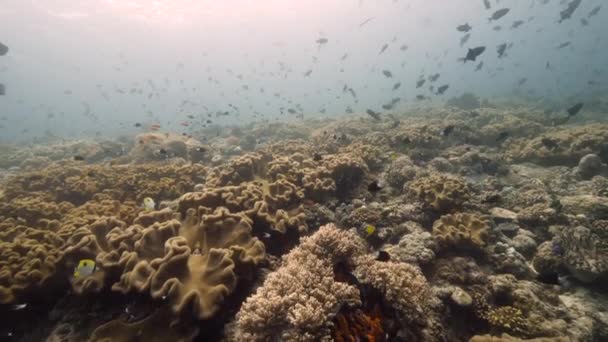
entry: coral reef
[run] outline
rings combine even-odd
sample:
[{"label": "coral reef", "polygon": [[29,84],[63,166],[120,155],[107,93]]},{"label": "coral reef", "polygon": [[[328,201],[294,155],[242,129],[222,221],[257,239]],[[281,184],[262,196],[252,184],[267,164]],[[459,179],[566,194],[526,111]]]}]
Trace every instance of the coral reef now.
[{"label": "coral reef", "polygon": [[419,177],[409,184],[409,190],[427,205],[440,212],[448,212],[461,206],[469,197],[469,193],[466,182],[459,178],[434,173],[428,176]]},{"label": "coral reef", "polygon": [[441,216],[433,225],[433,236],[442,248],[452,247],[460,249],[474,249],[479,250],[484,248],[488,242],[489,234],[489,222],[488,217],[470,213],[458,213],[454,214],[449,214]]},{"label": "coral reef", "polygon": [[[423,340],[431,340],[441,334],[439,323],[434,318],[433,309],[440,304],[433,300],[433,294],[424,277],[415,267],[404,263],[385,263],[366,256],[363,241],[352,233],[339,230],[332,225],[322,226],[313,236],[304,239],[300,245],[284,257],[283,266],[269,276],[255,294],[247,299],[237,316],[233,340],[266,340],[276,338],[288,340],[309,341],[331,340],[332,318],[346,305],[351,307],[361,305],[361,293],[354,283],[340,281],[335,272],[335,265],[343,263],[351,265],[354,275],[360,283],[369,285],[380,291],[389,304],[401,313],[408,323],[407,328],[410,334],[414,334]],[[343,315],[337,327],[347,326]]]},{"label": "coral reef", "polygon": [[[557,117],[519,103],[514,107],[478,102],[468,94],[449,102],[467,110],[432,105],[379,115],[378,121],[356,114],[340,119],[314,119],[224,127],[213,125],[183,134],[149,132],[113,141],[48,141],[46,145],[0,146],[0,314],[5,318],[0,327],[0,336],[14,336],[16,340],[78,341],[184,340],[289,341],[600,341],[608,339],[608,299],[601,285],[608,279],[608,197],[606,124],[592,122],[584,113],[566,125],[548,127]],[[84,259],[95,261],[92,269],[74,271]]]},{"label": "coral reef", "polygon": [[605,124],[589,124],[581,126],[555,129],[542,134],[540,136],[530,139],[520,139],[511,143],[506,151],[506,155],[511,161],[518,162],[531,162],[543,165],[564,165],[575,166],[583,156],[593,153],[598,154],[600,147],[608,143],[608,126]]},{"label": "coral reef", "polygon": [[255,341],[279,338],[284,340],[311,341],[331,340],[331,316],[337,314],[343,305],[357,305],[361,303],[359,290],[354,286],[334,279],[333,264],[339,261],[351,261],[357,255],[363,252],[363,243],[354,235],[345,233],[330,225],[322,227],[312,237],[303,239],[300,245],[284,257],[283,266],[269,276],[255,294],[246,300],[236,318],[236,325],[233,341]]}]

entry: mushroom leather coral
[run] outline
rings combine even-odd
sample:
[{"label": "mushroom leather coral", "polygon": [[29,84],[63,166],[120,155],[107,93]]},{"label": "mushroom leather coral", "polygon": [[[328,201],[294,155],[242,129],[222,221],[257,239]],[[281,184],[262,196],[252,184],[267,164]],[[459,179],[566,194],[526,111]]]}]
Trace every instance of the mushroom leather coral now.
[{"label": "mushroom leather coral", "polygon": [[124,293],[132,291],[143,292],[149,291],[153,298],[168,300],[173,311],[179,313],[186,311],[191,312],[200,319],[205,319],[214,315],[224,300],[235,288],[239,277],[237,270],[246,274],[246,269],[255,265],[264,259],[264,244],[251,236],[251,221],[241,214],[231,214],[226,208],[219,208],[206,215],[203,210],[188,209],[184,222],[173,220],[153,225],[142,230],[140,239],[134,243],[134,251],[122,254],[120,263],[126,259],[126,268],[119,282],[113,284],[112,289]]},{"label": "mushroom leather coral", "polygon": [[443,212],[447,212],[458,207],[469,198],[468,190],[465,181],[459,178],[451,177],[436,174],[432,174],[427,177],[421,177],[415,180],[410,184],[409,189],[420,199],[426,204],[438,211]]},{"label": "mushroom leather coral", "polygon": [[489,234],[489,222],[488,217],[470,213],[458,213],[441,216],[433,225],[433,235],[440,245],[444,247],[467,248],[481,249],[486,245]]}]

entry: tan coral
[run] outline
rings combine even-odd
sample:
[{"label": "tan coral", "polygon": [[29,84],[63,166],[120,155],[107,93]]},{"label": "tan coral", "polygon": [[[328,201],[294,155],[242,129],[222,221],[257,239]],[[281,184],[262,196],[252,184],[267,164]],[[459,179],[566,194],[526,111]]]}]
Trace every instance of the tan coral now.
[{"label": "tan coral", "polygon": [[337,312],[343,304],[360,304],[358,288],[345,283],[334,281],[333,262],[340,260],[348,260],[363,251],[362,241],[355,234],[342,232],[332,225],[322,226],[313,236],[303,239],[301,244],[284,257],[283,266],[276,272],[269,275],[262,286],[243,305],[236,318],[236,328],[231,340],[236,341],[258,341],[276,338],[293,341],[331,341],[331,315]]},{"label": "tan coral", "polygon": [[177,220],[168,221],[163,224],[155,224],[144,229],[140,239],[135,242],[135,250],[130,253],[123,253],[121,259],[128,259],[126,263],[126,271],[122,276],[120,282],[113,285],[112,289],[125,293],[132,291],[143,292],[149,291],[153,298],[168,300],[172,309],[176,313],[189,312],[200,319],[205,319],[214,315],[224,300],[235,288],[238,280],[237,269],[241,271],[240,276],[247,274],[246,269],[261,262],[264,257],[264,245],[258,240],[250,236],[251,226],[246,217],[229,213],[225,208],[220,208],[208,215],[199,215],[195,209],[189,209],[181,226]]},{"label": "tan coral", "polygon": [[469,249],[467,248],[477,249],[481,249],[486,246],[488,240],[490,223],[489,222],[489,217],[472,213],[445,214],[433,223],[433,236],[443,248],[451,247]]},{"label": "tan coral", "polygon": [[[563,128],[556,128],[532,139],[523,138],[516,141],[509,145],[506,154],[507,158],[513,162],[531,162],[544,165],[564,165],[575,166],[583,156],[592,153],[599,153],[599,147],[608,143],[608,124],[595,123],[581,126],[571,126]],[[551,142],[548,146],[542,140]]]},{"label": "tan coral", "polygon": [[4,304],[13,302],[17,300],[26,298],[30,295],[44,293],[44,288],[56,273],[58,260],[61,256],[61,246],[63,242],[54,232],[35,229],[23,226],[9,228],[15,232],[7,235],[12,237],[10,242],[0,240],[0,303]]},{"label": "tan coral", "polygon": [[469,191],[466,182],[462,179],[433,173],[427,177],[420,177],[415,180],[409,185],[409,189],[421,200],[427,205],[440,212],[447,212],[461,206],[469,197]]}]

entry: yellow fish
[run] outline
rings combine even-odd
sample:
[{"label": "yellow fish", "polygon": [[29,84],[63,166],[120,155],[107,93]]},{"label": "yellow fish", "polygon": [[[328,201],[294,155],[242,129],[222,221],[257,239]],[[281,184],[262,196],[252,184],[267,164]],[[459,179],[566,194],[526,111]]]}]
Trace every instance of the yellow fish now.
[{"label": "yellow fish", "polygon": [[152,198],[148,197],[147,197],[143,199],[143,209],[146,211],[150,211],[155,210],[156,203],[155,202]]},{"label": "yellow fish", "polygon": [[85,277],[93,273],[96,269],[96,264],[94,260],[90,259],[81,259],[78,264],[76,268],[74,270],[74,274],[73,274],[75,278],[84,277]]},{"label": "yellow fish", "polygon": [[373,225],[369,224],[365,226],[364,230],[367,236],[370,236],[374,234],[376,230],[376,227]]}]

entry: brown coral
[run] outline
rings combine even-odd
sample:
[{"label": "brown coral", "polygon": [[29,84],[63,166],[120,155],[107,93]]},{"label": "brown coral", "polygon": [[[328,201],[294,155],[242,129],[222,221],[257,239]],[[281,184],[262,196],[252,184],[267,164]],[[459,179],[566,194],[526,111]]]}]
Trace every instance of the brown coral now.
[{"label": "brown coral", "polygon": [[469,197],[469,192],[466,182],[462,179],[433,173],[427,177],[420,177],[415,180],[409,185],[409,189],[421,200],[427,205],[440,212],[447,212],[461,206]]},{"label": "brown coral", "polygon": [[331,315],[337,313],[344,304],[356,305],[360,303],[359,292],[357,288],[346,283],[334,281],[333,264],[339,260],[351,260],[353,256],[363,251],[362,241],[355,235],[343,232],[331,225],[321,227],[312,237],[302,239],[302,243],[284,257],[283,266],[277,271],[269,275],[262,286],[243,305],[236,318],[236,328],[232,339],[236,341],[256,341],[277,338],[296,341],[331,341]]},{"label": "brown coral", "polygon": [[489,235],[489,217],[472,213],[459,213],[444,215],[434,222],[432,234],[441,246],[445,247],[450,247],[466,249],[482,249],[487,243]]},{"label": "brown coral", "polygon": [[543,165],[564,165],[575,166],[583,156],[592,153],[598,153],[601,146],[608,143],[608,125],[597,123],[580,126],[574,126],[563,128],[558,128],[540,135],[532,139],[521,139],[516,141],[509,145],[506,154],[511,161],[518,162],[531,162]]},{"label": "brown coral", "polygon": [[220,208],[209,214],[198,214],[195,209],[189,209],[182,224],[175,220],[168,221],[163,224],[155,224],[142,230],[141,237],[134,243],[135,251],[121,254],[121,264],[126,257],[125,270],[119,281],[112,286],[113,290],[125,293],[132,291],[149,292],[153,298],[168,300],[173,311],[177,313],[188,312],[201,319],[209,318],[215,314],[223,301],[235,288],[238,280],[237,269],[247,275],[247,268],[257,264],[264,258],[264,245],[258,240],[250,236],[251,226],[246,217],[230,213],[224,208]]}]

